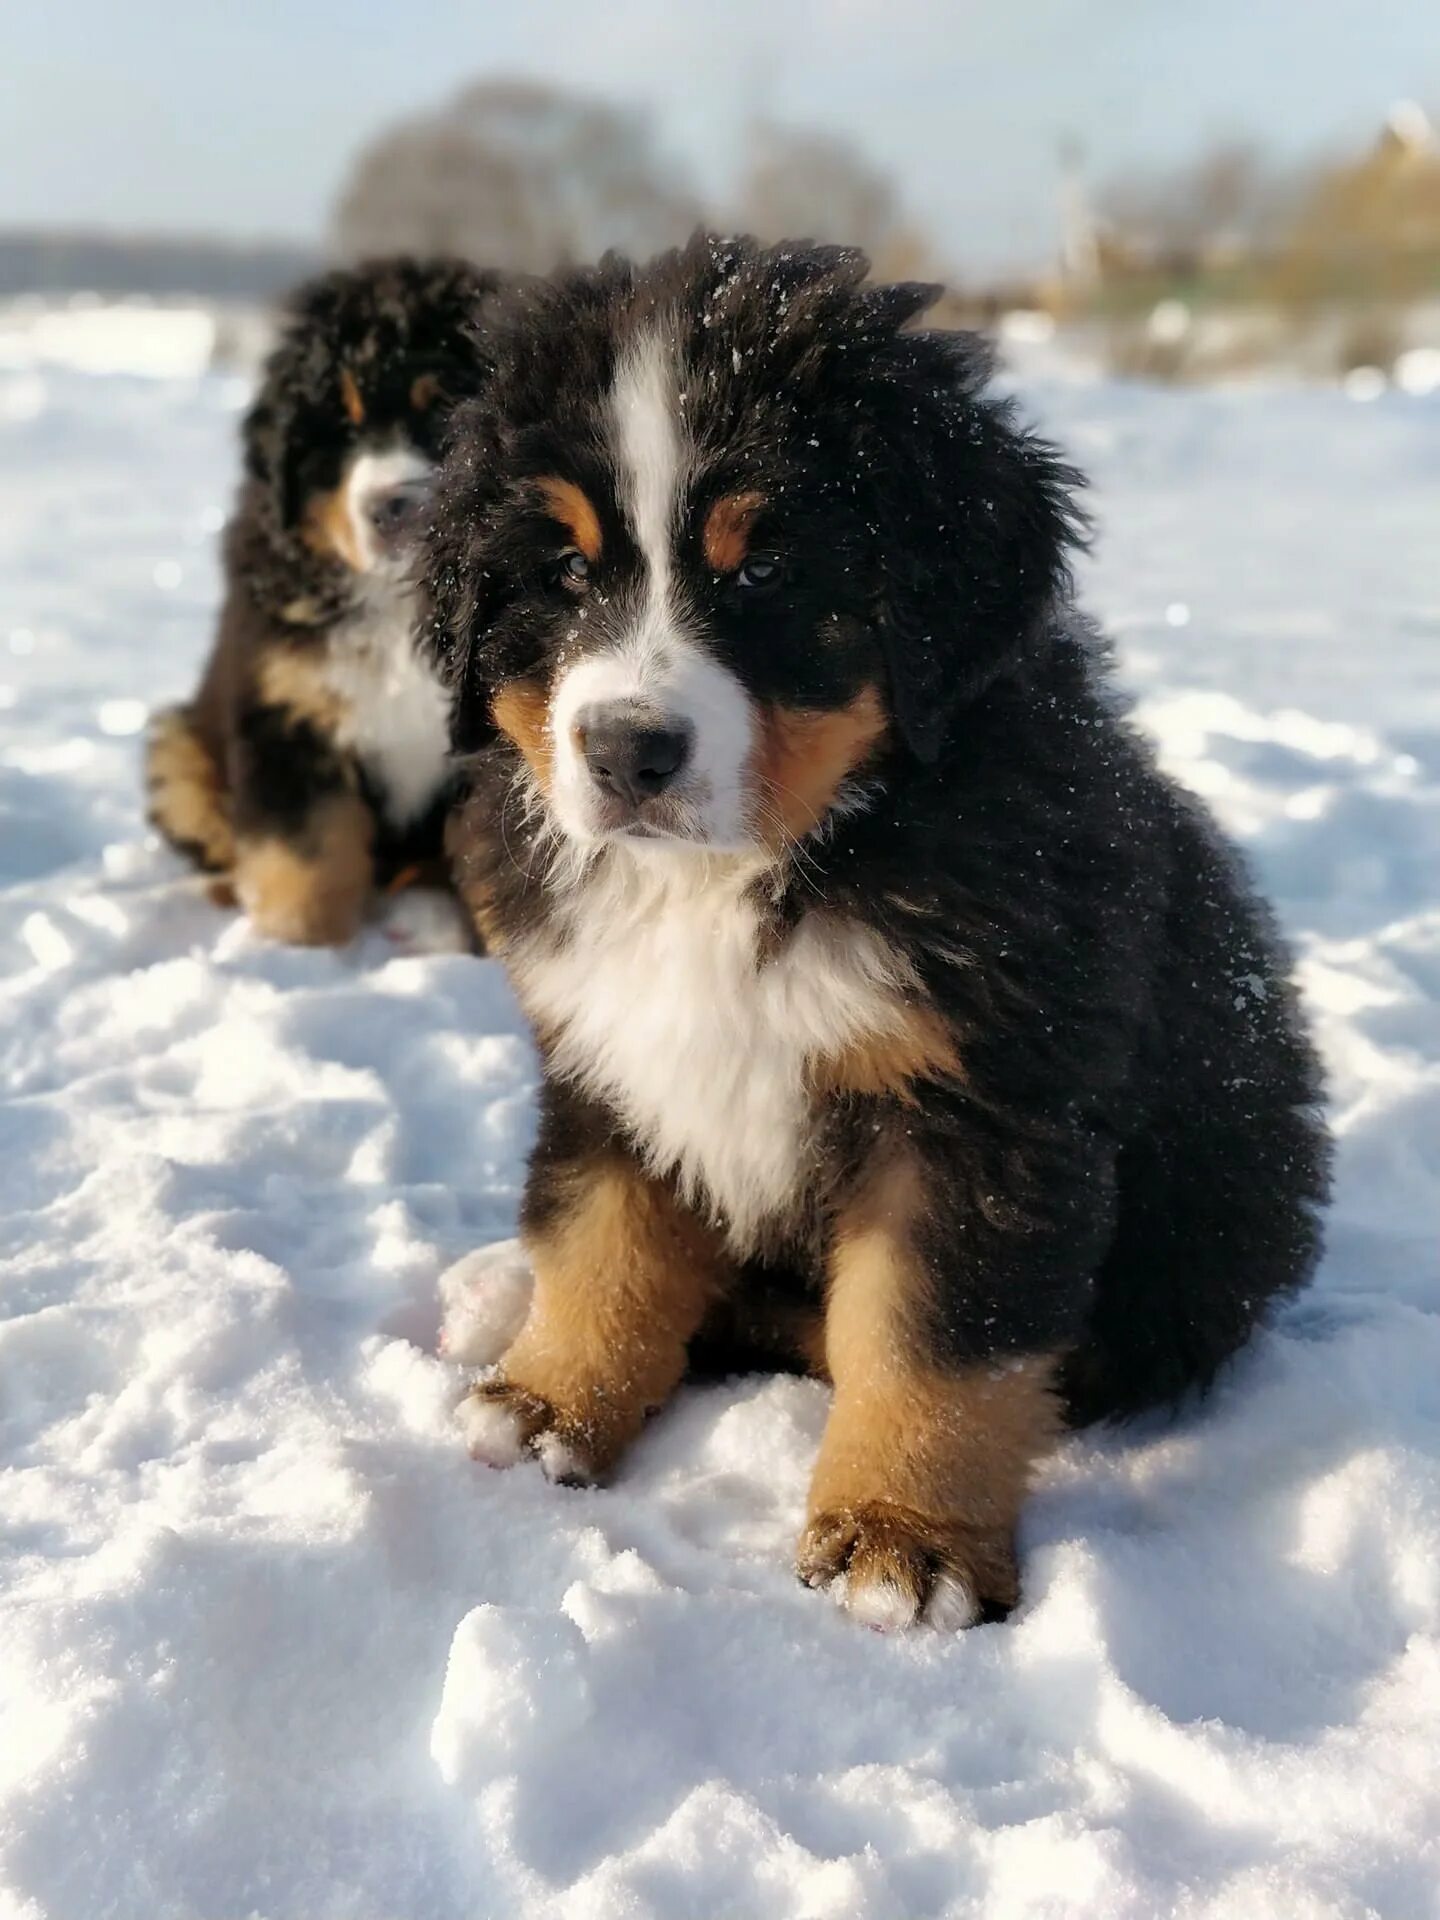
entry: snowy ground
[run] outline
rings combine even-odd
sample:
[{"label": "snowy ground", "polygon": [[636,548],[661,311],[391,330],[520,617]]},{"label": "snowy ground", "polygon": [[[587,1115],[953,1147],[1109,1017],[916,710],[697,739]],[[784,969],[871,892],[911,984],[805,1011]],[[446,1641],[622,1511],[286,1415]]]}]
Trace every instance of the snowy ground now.
[{"label": "snowy ground", "polygon": [[511,1229],[528,1126],[532,1062],[498,971],[458,953],[411,954],[380,928],[340,956],[269,949],[213,908],[143,832],[136,779],[145,705],[185,690],[207,633],[238,388],[221,380],[108,378],[20,365],[0,374],[0,1565],[0,1914],[8,1920],[487,1920],[487,1916],[922,1920],[923,1915],[1429,1919],[1440,1896],[1440,399],[1297,392],[1162,394],[1051,380],[1034,399],[1096,479],[1104,535],[1087,589],[1116,632],[1145,727],[1246,841],[1293,934],[1332,1073],[1341,1179],[1323,1280],[1178,1424],[1072,1441],[1045,1474],[1024,1527],[1026,1606],[1014,1622],[952,1639],[864,1635],[792,1581],[788,1560],[826,1397],[816,1384],[763,1378],[681,1396],[609,1492],[574,1492],[474,1468],[451,1430],[458,1375],[436,1356],[436,1278],[460,1254]]}]

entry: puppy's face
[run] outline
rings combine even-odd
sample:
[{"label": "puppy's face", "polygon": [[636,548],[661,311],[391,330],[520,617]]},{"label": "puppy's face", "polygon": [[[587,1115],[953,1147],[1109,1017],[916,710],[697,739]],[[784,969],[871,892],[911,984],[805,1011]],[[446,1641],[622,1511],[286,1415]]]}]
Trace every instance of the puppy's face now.
[{"label": "puppy's face", "polygon": [[355,575],[407,577],[443,435],[454,405],[481,385],[482,367],[471,336],[472,321],[497,284],[495,278],[455,261],[395,258],[321,276],[296,290],[259,395],[245,423],[246,470],[262,488],[275,528],[287,539],[298,538],[314,555]]},{"label": "puppy's face", "polygon": [[333,391],[292,422],[287,482],[293,491],[292,511],[305,544],[320,557],[338,562],[356,574],[398,579],[407,572],[428,504],[435,463],[438,379],[401,362],[386,366],[371,342],[361,342],[351,359],[336,366]]},{"label": "puppy's face", "polygon": [[[913,351],[926,336],[897,334],[932,289],[864,290],[858,257],[814,248],[762,253],[742,243],[701,242],[639,274],[613,265],[545,295],[499,351],[498,384],[464,419],[439,508],[432,576],[442,640],[459,665],[463,696],[516,744],[555,829],[584,848],[615,841],[663,853],[776,854],[861,800],[868,776],[898,741],[931,758],[939,711],[965,681],[964,663],[929,697],[934,671],[968,643],[974,669],[1024,634],[1061,568],[1041,484],[1034,524],[1011,533],[1012,497],[1028,492],[1024,444],[999,410],[964,397],[983,433],[968,433],[953,350]],[[1010,552],[990,552],[1001,524]]]},{"label": "puppy's face", "polygon": [[773,422],[761,439],[736,446],[677,347],[677,327],[659,320],[624,339],[581,442],[516,480],[507,546],[520,586],[509,617],[533,647],[533,666],[496,691],[493,716],[520,746],[563,834],[584,845],[612,838],[715,853],[761,850],[811,831],[831,808],[887,731],[881,660],[869,627],[854,556],[856,528],[839,512],[807,452],[806,435]]}]

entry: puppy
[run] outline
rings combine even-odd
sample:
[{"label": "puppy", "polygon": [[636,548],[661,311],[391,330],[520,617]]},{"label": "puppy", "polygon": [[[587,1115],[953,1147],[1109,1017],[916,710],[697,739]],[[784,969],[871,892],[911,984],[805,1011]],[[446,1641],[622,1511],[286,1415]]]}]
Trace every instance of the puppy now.
[{"label": "puppy", "polygon": [[410,577],[415,537],[427,506],[431,472],[452,404],[477,388],[483,368],[466,329],[496,282],[458,262],[399,259],[328,274],[297,289],[242,433],[245,477],[224,540],[225,593],[213,650],[195,699],[156,717],[146,766],[151,820],[170,842],[233,892],[262,933],[300,943],[344,943],[356,932],[374,885],[439,857],[447,779],[448,702],[431,662],[414,648],[415,596]]},{"label": "puppy", "polygon": [[987,352],[973,336],[914,329],[935,288],[867,285],[858,253],[704,238],[642,270],[615,259],[525,296],[510,325],[491,329],[494,383],[462,413],[436,505],[432,568],[437,638],[474,784],[450,831],[462,892],[532,1019],[544,1067],[540,1121],[521,1218],[535,1289],[526,1323],[464,1409],[473,1452],[499,1467],[532,1453],[557,1480],[603,1477],[681,1378],[693,1350],[799,1360],[834,1383],[797,1568],[866,1623],[958,1625],[1001,1614],[1017,1600],[1016,1522],[1030,1474],[1066,1422],[1135,1414],[1208,1381],[1273,1298],[1303,1283],[1315,1261],[1327,1160],[1314,1065],[1270,920],[1202,807],[1161,775],[1108,689],[1103,651],[1069,596],[1077,476],[988,389]]}]

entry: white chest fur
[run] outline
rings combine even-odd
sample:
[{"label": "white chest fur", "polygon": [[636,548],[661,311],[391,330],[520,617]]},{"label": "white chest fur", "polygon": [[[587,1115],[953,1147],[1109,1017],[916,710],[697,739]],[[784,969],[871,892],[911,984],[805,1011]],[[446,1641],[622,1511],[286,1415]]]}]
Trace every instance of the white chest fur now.
[{"label": "white chest fur", "polygon": [[327,676],[345,711],[337,735],[340,744],[356,754],[383,795],[386,816],[392,826],[401,830],[425,812],[445,777],[449,740],[449,702],[431,665],[414,646],[414,608],[411,596],[398,594],[380,600],[333,634]]},{"label": "white chest fur", "polygon": [[794,1198],[806,1175],[813,1112],[806,1067],[871,1032],[894,1030],[900,1017],[895,960],[878,938],[857,924],[812,912],[775,953],[760,958],[758,913],[744,895],[748,875],[681,853],[631,859],[622,849],[584,883],[569,909],[569,941],[528,945],[515,973],[530,1013],[554,1040],[553,1067],[614,1105],[643,1147],[654,1171],[675,1175],[687,1199],[713,1213],[737,1253],[753,1245],[758,1231]]}]

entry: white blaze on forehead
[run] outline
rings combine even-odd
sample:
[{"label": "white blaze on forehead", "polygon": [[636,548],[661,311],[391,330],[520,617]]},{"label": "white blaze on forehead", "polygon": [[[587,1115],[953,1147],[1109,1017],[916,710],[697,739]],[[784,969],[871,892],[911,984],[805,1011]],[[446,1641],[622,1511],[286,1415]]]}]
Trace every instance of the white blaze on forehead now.
[{"label": "white blaze on forehead", "polygon": [[647,614],[663,614],[669,598],[672,544],[678,519],[679,499],[687,464],[681,436],[675,364],[658,330],[645,335],[619,364],[611,397],[623,503],[647,572]]},{"label": "white blaze on forehead", "polygon": [[644,335],[619,362],[609,400],[610,429],[619,500],[641,560],[640,590],[625,612],[613,646],[588,654],[563,674],[554,691],[551,725],[555,743],[554,803],[562,827],[580,841],[592,838],[593,785],[574,737],[583,710],[611,703],[634,705],[660,721],[685,722],[694,740],[691,760],[678,792],[689,805],[699,845],[737,849],[748,846],[743,774],[753,746],[752,706],[739,680],[702,645],[676,584],[672,554],[692,458],[679,403],[678,367],[659,328]]}]

